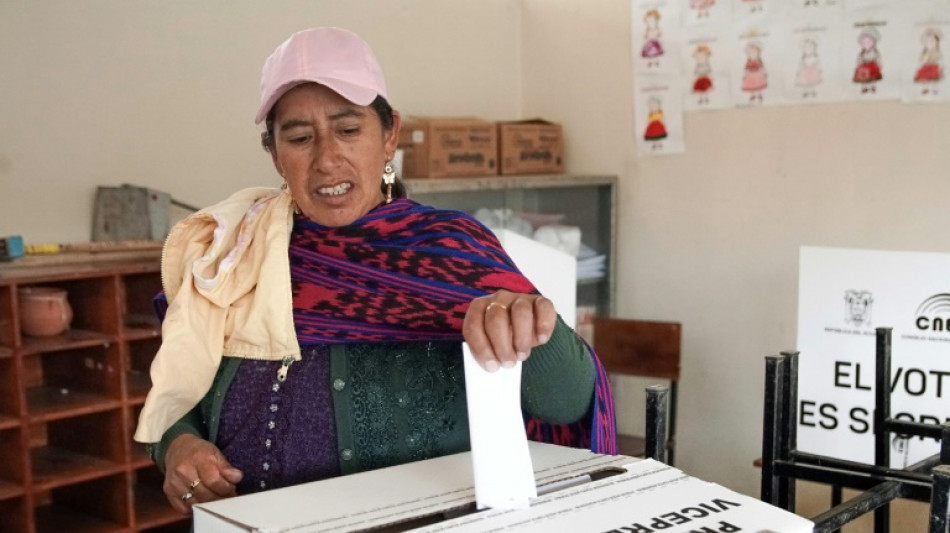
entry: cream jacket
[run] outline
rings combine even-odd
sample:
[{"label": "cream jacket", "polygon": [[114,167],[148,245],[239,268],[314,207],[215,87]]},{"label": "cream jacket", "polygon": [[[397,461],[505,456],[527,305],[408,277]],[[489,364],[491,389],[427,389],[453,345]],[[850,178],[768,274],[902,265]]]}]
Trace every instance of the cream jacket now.
[{"label": "cream jacket", "polygon": [[175,226],[165,242],[162,259],[162,282],[169,306],[162,328],[162,344],[150,367],[152,386],[145,402],[134,437],[139,442],[152,443],[160,440],[164,432],[197,404],[210,388],[223,355],[268,360],[279,360],[289,356],[300,359],[300,351],[294,328],[288,251],[292,220],[292,202],[289,194],[270,188],[253,188],[240,191],[222,202],[193,214]]}]

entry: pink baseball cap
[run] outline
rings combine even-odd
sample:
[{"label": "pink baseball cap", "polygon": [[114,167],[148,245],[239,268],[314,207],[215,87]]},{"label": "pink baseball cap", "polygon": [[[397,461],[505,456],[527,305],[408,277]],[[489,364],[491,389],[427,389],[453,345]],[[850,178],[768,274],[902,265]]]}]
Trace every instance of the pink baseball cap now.
[{"label": "pink baseball cap", "polygon": [[255,120],[255,124],[260,124],[280,97],[297,85],[308,82],[314,82],[327,86],[351,102],[362,106],[369,105],[378,95],[386,98],[386,86],[381,68],[369,45],[354,33],[340,28],[320,27],[300,31],[292,35],[278,47],[266,61],[262,70],[261,87],[261,104]]}]

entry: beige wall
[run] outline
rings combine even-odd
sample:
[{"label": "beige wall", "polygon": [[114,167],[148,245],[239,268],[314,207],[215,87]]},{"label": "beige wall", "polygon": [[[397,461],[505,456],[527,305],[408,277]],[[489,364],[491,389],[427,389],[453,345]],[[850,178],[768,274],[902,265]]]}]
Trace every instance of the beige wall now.
[{"label": "beige wall", "polygon": [[391,102],[405,113],[451,114],[463,112],[493,118],[518,118],[521,109],[520,8],[519,0],[481,0],[477,2],[430,0],[402,2],[330,0],[227,1],[71,0],[0,0],[0,179],[0,235],[21,234],[28,243],[89,241],[95,186],[133,183],[170,192],[174,198],[195,205],[205,205],[240,187],[278,183],[253,122],[258,101],[260,69],[265,58],[289,33],[308,26],[335,25],[354,30],[370,41],[386,71]]},{"label": "beige wall", "polygon": [[[370,40],[386,69],[392,101],[406,113],[471,114],[492,118],[543,116],[566,124],[568,170],[620,175],[618,299],[620,316],[682,321],[684,334],[678,466],[696,475],[756,496],[759,476],[751,461],[760,455],[763,356],[795,346],[798,247],[805,244],[903,250],[950,251],[944,229],[949,227],[950,105],[842,104],[689,114],[686,119],[687,154],[655,159],[638,159],[632,131],[629,2],[613,0],[532,0],[280,1],[195,2],[0,0],[0,188],[0,235],[21,234],[30,242],[88,240],[94,186],[128,182],[160,188],[189,203],[206,204],[241,186],[276,182],[251,121],[257,101],[257,80],[262,59],[291,31],[308,25],[333,24],[351,28]],[[637,432],[643,383],[621,379],[617,390],[622,428]],[[823,504],[825,495],[817,488],[802,499],[809,508]]]},{"label": "beige wall", "polygon": [[[566,159],[570,171],[600,171],[620,174],[618,309],[620,316],[683,322],[683,358],[677,464],[689,472],[757,496],[760,472],[751,465],[760,455],[764,356],[795,347],[797,312],[797,259],[800,245],[950,252],[945,229],[950,226],[950,105],[907,105],[882,103],[800,106],[687,114],[685,122],[687,154],[643,160],[636,156],[632,127],[629,1],[524,0],[524,98],[526,115],[545,115],[564,122],[570,139]],[[642,382],[623,380],[616,389],[621,427],[637,431],[631,422],[642,408]],[[803,514],[814,514],[827,505],[827,490],[813,487],[801,496]],[[924,531],[919,503],[913,513],[896,513],[895,531]]]}]

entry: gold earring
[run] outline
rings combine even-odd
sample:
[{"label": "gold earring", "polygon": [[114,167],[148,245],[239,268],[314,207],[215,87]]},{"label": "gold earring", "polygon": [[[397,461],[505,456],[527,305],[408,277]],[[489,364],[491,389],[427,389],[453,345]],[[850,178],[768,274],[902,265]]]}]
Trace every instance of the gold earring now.
[{"label": "gold earring", "polygon": [[387,161],[384,168],[383,181],[386,185],[386,202],[387,204],[391,203],[392,199],[392,187],[396,177],[394,168],[391,163],[392,162]]},{"label": "gold earring", "polygon": [[289,189],[289,185],[286,180],[280,187],[282,192],[287,193],[291,198],[291,203],[295,214],[302,214],[298,206],[294,200],[292,195]]}]

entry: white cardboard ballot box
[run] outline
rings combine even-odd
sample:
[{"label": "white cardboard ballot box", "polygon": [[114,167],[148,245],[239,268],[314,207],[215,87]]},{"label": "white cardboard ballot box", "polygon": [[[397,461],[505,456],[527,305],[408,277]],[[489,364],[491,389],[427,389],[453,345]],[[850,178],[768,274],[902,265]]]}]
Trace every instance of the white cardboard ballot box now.
[{"label": "white cardboard ballot box", "polygon": [[194,507],[195,533],[311,533],[315,532],[400,531],[463,533],[506,530],[521,532],[561,531],[606,533],[628,531],[683,533],[690,531],[804,533],[812,532],[813,523],[755,499],[692,477],[662,463],[623,456],[598,455],[587,451],[531,442],[530,448],[539,495],[527,509],[475,511],[471,456],[464,453],[198,505]]}]

